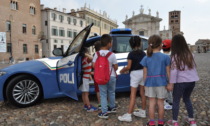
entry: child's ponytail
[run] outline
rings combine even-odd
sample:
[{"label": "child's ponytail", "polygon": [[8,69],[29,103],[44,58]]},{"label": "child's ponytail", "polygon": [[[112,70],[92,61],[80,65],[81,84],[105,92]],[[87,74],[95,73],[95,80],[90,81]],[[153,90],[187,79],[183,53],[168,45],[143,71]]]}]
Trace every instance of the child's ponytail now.
[{"label": "child's ponytail", "polygon": [[161,45],[162,41],[161,37],[158,35],[153,35],[149,37],[148,43],[147,56],[150,57],[151,57],[153,53],[153,49],[157,48]]}]

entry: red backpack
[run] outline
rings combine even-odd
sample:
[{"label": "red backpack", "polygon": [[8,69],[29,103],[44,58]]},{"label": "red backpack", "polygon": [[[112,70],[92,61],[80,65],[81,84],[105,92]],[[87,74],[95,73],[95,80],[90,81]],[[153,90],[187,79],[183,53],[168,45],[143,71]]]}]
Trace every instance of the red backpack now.
[{"label": "red backpack", "polygon": [[110,79],[111,71],[110,71],[108,58],[112,53],[113,52],[108,52],[106,56],[99,55],[101,54],[98,52],[96,52],[98,57],[96,60],[95,64],[94,73],[94,80],[97,84],[102,85],[104,85],[108,83]]}]

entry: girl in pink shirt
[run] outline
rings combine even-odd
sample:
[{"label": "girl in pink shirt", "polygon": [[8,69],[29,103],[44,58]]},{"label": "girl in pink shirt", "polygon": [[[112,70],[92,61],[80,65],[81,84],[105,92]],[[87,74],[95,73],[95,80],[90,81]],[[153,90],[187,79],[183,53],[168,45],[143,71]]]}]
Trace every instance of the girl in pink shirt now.
[{"label": "girl in pink shirt", "polygon": [[192,126],[197,126],[193,115],[193,109],[192,104],[190,98],[192,92],[195,86],[195,81],[198,81],[199,79],[196,69],[196,65],[192,54],[189,49],[185,39],[182,35],[175,35],[172,40],[171,55],[171,61],[170,80],[170,84],[166,86],[168,90],[171,91],[173,90],[173,109],[172,107],[173,120],[169,120],[168,123],[169,126],[179,126],[178,122],[178,118],[179,106],[181,98],[183,98],[184,103],[188,113],[188,117],[186,118],[186,122],[187,122]]}]

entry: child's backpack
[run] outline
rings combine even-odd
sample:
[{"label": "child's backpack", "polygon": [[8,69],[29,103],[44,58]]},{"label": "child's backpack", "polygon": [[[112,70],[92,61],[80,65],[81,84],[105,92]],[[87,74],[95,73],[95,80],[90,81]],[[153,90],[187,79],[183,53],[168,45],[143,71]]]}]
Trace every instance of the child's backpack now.
[{"label": "child's backpack", "polygon": [[103,56],[99,54],[101,53],[97,52],[96,51],[98,58],[97,58],[95,63],[94,74],[94,80],[97,84],[102,85],[104,85],[108,83],[110,79],[111,72],[110,70],[108,57],[112,54],[112,52],[108,52],[107,55]]}]

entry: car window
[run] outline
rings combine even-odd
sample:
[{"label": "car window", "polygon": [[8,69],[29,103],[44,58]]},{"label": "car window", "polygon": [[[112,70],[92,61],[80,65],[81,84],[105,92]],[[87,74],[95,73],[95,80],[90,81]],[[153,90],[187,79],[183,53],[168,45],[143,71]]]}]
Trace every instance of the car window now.
[{"label": "car window", "polygon": [[[116,53],[122,53],[131,52],[132,50],[130,46],[129,41],[131,37],[129,36],[126,36],[122,37],[113,37],[113,42],[112,51]],[[148,47],[148,42],[147,40],[142,38],[141,41],[142,41],[142,45],[141,49],[144,50],[146,50]]]},{"label": "car window", "polygon": [[123,53],[132,51],[132,50],[129,44],[129,41],[131,37],[113,37],[113,42],[112,51],[116,53]]}]

